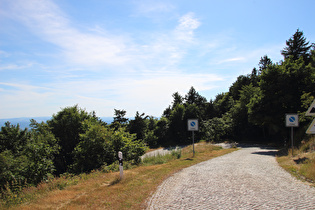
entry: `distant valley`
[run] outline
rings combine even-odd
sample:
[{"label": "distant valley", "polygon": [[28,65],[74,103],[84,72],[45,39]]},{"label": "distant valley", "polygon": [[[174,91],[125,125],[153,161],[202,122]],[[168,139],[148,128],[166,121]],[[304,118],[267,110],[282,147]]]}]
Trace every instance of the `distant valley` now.
[{"label": "distant valley", "polygon": [[[5,122],[9,121],[12,124],[10,125],[15,125],[19,124],[21,129],[28,128],[30,128],[29,123],[30,125],[30,120],[33,119],[40,123],[41,122],[46,122],[46,121],[51,119],[53,117],[23,117],[21,118],[14,118],[0,119],[0,125],[1,127],[5,125]],[[101,120],[109,124],[112,123],[113,119],[113,117],[100,117]]]}]

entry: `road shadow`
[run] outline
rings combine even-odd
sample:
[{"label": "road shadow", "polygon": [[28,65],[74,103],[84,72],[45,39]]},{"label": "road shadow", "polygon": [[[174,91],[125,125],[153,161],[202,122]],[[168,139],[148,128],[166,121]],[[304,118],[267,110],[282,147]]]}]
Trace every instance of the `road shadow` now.
[{"label": "road shadow", "polygon": [[253,152],[252,154],[262,155],[269,156],[274,156],[275,157],[277,153],[277,151],[261,151],[259,152]]}]

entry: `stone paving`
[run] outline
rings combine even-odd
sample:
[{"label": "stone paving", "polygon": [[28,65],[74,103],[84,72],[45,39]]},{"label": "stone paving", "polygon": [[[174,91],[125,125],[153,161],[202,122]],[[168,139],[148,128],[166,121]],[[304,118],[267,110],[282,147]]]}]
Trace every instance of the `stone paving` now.
[{"label": "stone paving", "polygon": [[272,149],[256,147],[245,147],[237,151],[193,166],[182,170],[165,180],[160,186],[148,202],[148,209],[249,209],[315,209],[315,188],[309,186],[293,177],[279,166],[275,159],[276,150]]}]

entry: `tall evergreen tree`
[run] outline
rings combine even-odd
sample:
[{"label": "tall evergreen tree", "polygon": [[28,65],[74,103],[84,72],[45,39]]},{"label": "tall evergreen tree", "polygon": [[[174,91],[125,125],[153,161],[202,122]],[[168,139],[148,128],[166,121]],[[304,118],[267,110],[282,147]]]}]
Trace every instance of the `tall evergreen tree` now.
[{"label": "tall evergreen tree", "polygon": [[297,30],[293,36],[288,40],[286,41],[286,45],[287,45],[281,52],[281,53],[284,57],[285,60],[289,58],[291,56],[293,56],[293,59],[296,60],[300,58],[302,56],[304,60],[304,61],[308,62],[308,60],[310,56],[310,51],[313,45],[315,44],[310,44],[306,39],[303,34],[303,31],[300,31],[298,28]]}]

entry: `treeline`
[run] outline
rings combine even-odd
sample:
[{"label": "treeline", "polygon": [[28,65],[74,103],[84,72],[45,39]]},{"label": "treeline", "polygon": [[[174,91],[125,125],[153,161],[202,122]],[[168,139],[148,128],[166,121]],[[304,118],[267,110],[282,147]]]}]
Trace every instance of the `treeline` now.
[{"label": "treeline", "polygon": [[122,151],[124,155],[124,160],[132,164],[138,164],[147,147],[143,141],[137,139],[135,134],[131,134],[124,129],[120,128],[114,129],[95,116],[95,112],[89,113],[75,105],[72,107],[67,107],[63,109],[46,122],[38,123],[34,120],[31,120],[31,129],[20,129],[19,125],[12,125],[8,122],[1,128],[0,135],[0,188],[12,187],[12,185],[25,186],[30,184],[35,185],[54,176],[66,173],[70,173],[77,174],[113,164],[117,163],[117,155],[118,151]]},{"label": "treeline", "polygon": [[297,30],[295,34],[286,42],[286,46],[281,52],[285,59],[275,63],[266,55],[259,60],[258,68],[253,69],[251,74],[239,76],[226,93],[219,93],[214,100],[208,100],[192,87],[184,97],[177,92],[172,95],[173,99],[172,104],[165,109],[162,116],[158,118],[137,112],[134,118],[127,119],[125,110],[114,110],[114,121],[108,125],[97,117],[95,112],[89,113],[77,106],[67,107],[63,109],[46,122],[38,123],[32,119],[31,124],[32,129],[20,129],[18,125],[12,125],[8,122],[0,129],[0,189],[11,183],[30,184],[35,185],[51,176],[57,176],[64,173],[73,173],[77,174],[117,163],[117,152],[122,151],[124,155],[124,160],[134,164],[138,164],[147,147],[153,147],[191,144],[191,133],[187,131],[187,119],[199,119],[200,131],[195,133],[197,140],[216,141],[226,141],[272,143],[283,146],[289,139],[289,129],[285,127],[285,113],[298,113],[300,117],[300,127],[295,131],[296,139],[304,138],[306,128],[312,120],[305,116],[305,112],[315,97],[315,47],[306,40],[302,31]]}]

